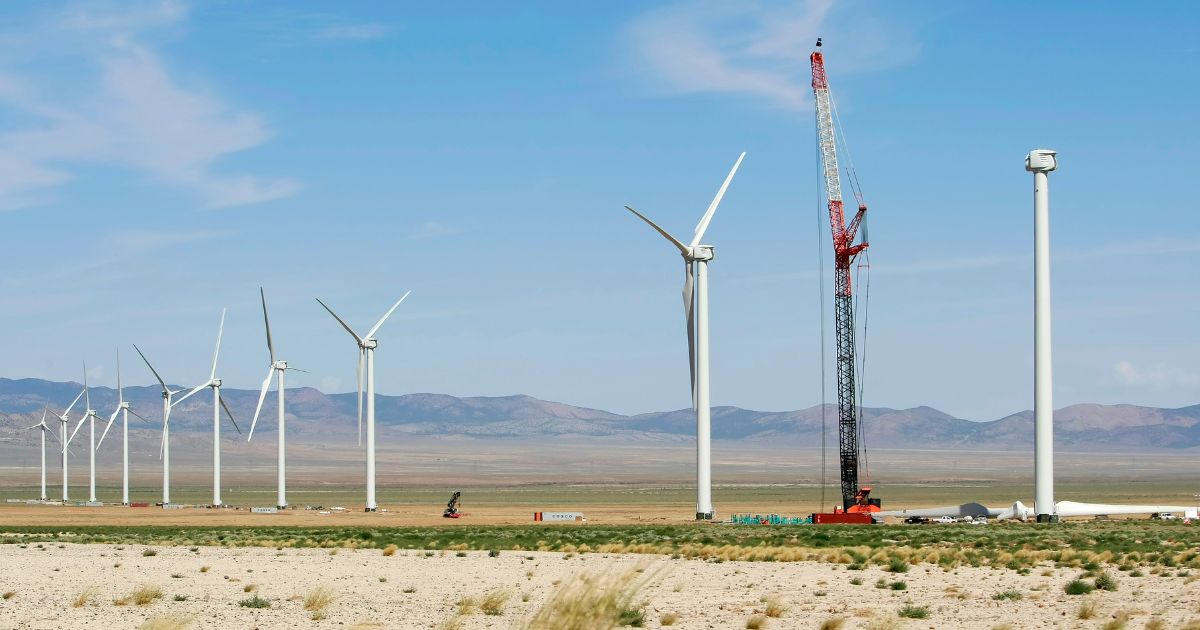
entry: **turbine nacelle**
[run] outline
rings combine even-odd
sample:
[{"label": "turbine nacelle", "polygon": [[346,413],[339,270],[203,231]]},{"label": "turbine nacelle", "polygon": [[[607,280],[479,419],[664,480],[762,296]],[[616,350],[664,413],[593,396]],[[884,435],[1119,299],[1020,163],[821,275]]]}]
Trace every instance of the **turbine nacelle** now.
[{"label": "turbine nacelle", "polygon": [[288,370],[288,363],[285,361],[279,360],[281,361],[274,361],[271,365],[272,368],[276,370]]},{"label": "turbine nacelle", "polygon": [[689,262],[698,261],[706,262],[714,259],[715,255],[715,247],[706,245],[697,245],[689,248],[689,252],[683,255],[684,259]]},{"label": "turbine nacelle", "polygon": [[366,349],[374,349],[378,347],[378,341],[373,338],[367,338],[362,340],[359,344],[361,348]]},{"label": "turbine nacelle", "polygon": [[208,386],[212,388],[220,388],[222,385],[222,379],[213,379],[209,382]]}]

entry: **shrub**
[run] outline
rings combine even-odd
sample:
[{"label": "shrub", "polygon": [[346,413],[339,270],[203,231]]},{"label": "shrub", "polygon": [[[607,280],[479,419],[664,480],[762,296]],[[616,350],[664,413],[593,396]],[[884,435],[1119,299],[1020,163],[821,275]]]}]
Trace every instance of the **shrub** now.
[{"label": "shrub", "polygon": [[488,556],[492,558],[498,557],[501,553],[497,550],[493,549],[488,551]]},{"label": "shrub", "polygon": [[456,557],[467,557],[468,554],[464,551],[459,551],[455,553]]},{"label": "shrub", "polygon": [[243,592],[250,593],[256,591],[258,587],[256,584],[247,584],[243,586]]},{"label": "shrub", "polygon": [[758,630],[764,628],[768,619],[760,615],[756,615],[748,619],[745,626],[749,630]]},{"label": "shrub", "polygon": [[903,581],[895,581],[890,586],[891,590],[898,591],[902,591],[907,589],[907,584]]},{"label": "shrub", "polygon": [[883,578],[878,578],[874,586],[879,589],[885,589],[889,587],[887,580]]},{"label": "shrub", "polygon": [[1088,599],[1081,603],[1076,615],[1078,619],[1086,620],[1094,618],[1097,614],[1097,610],[1096,601]]},{"label": "shrub", "polygon": [[1079,579],[1075,579],[1067,583],[1064,587],[1065,592],[1070,595],[1085,595],[1091,593],[1095,587],[1091,584]]},{"label": "shrub", "polygon": [[173,573],[172,575],[171,573],[171,578],[177,579],[185,577],[182,574],[178,573]]},{"label": "shrub", "polygon": [[650,580],[650,576],[629,571],[627,572],[595,575],[584,573],[576,574],[563,583],[538,611],[531,617],[524,627],[528,630],[589,630],[593,628],[610,628],[617,624],[624,612],[633,608],[632,603],[637,594]]},{"label": "shrub", "polygon": [[1128,624],[1130,616],[1128,612],[1120,611],[1109,621],[1101,626],[1101,630],[1124,630]]},{"label": "shrub", "polygon": [[238,602],[241,607],[257,609],[270,608],[270,601],[255,594],[253,597],[241,600]]},{"label": "shrub", "polygon": [[929,617],[930,613],[929,608],[922,606],[907,605],[898,610],[898,616],[903,618],[920,619],[925,619]]},{"label": "shrub", "polygon": [[153,549],[147,549],[143,550],[142,555],[144,557],[148,557],[155,556],[157,555],[157,551]]},{"label": "shrub", "polygon": [[406,587],[401,591],[404,593],[408,594],[415,593],[417,589],[414,587],[409,586],[411,587]]},{"label": "shrub", "polygon": [[661,614],[659,622],[661,626],[671,626],[675,624],[679,617],[676,613],[672,612]]},{"label": "shrub", "polygon": [[855,585],[862,585],[864,580],[860,577],[856,576],[850,580],[850,584]]},{"label": "shrub", "polygon": [[183,601],[187,601],[188,597],[187,595],[177,594],[173,596],[173,600],[182,602]]},{"label": "shrub", "polygon": [[201,567],[200,570],[201,573],[208,573],[211,568],[212,567],[206,565]]},{"label": "shrub", "polygon": [[395,544],[388,544],[384,549],[382,553],[383,556],[393,556],[396,552],[398,548]]},{"label": "shrub", "polygon": [[484,597],[480,604],[480,609],[485,615],[498,616],[503,614],[505,605],[511,594],[508,590],[503,589],[490,592]]},{"label": "shrub", "polygon": [[1095,589],[1113,592],[1118,590],[1120,584],[1112,575],[1105,571],[1101,571],[1096,577],[1094,581]]},{"label": "shrub", "polygon": [[1011,600],[1018,601],[1023,599],[1023,595],[1020,591],[1014,590],[1006,590],[993,595],[992,599],[1000,601],[1005,600]]},{"label": "shrub", "polygon": [[910,567],[909,563],[902,559],[894,557],[890,559],[886,570],[893,573],[906,573]]},{"label": "shrub", "polygon": [[622,609],[619,613],[616,621],[617,625],[627,627],[635,627],[640,628],[644,626],[645,620],[645,609],[639,606],[637,607],[630,607]]}]

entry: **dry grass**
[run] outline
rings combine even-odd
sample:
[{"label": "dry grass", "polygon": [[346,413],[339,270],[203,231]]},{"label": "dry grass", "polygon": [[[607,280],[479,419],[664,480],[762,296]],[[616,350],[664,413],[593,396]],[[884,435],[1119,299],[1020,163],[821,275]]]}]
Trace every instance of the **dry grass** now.
[{"label": "dry grass", "polygon": [[399,548],[394,544],[390,544],[386,546],[382,552],[382,556],[393,556]]},{"label": "dry grass", "polygon": [[312,620],[320,620],[325,618],[327,614],[327,608],[334,602],[335,598],[333,591],[327,587],[319,586],[309,591],[304,598],[304,609],[311,613]]},{"label": "dry grass", "polygon": [[1086,620],[1095,618],[1097,614],[1097,605],[1095,600],[1087,599],[1082,602],[1077,612],[1077,619]]},{"label": "dry grass", "polygon": [[1113,619],[1101,626],[1102,630],[1125,630],[1128,624],[1130,617],[1129,613],[1124,611],[1119,611],[1113,618]]},{"label": "dry grass", "polygon": [[76,608],[83,607],[93,600],[99,593],[99,589],[94,586],[89,586],[79,593],[72,602],[72,606]]},{"label": "dry grass", "polygon": [[480,609],[485,615],[496,616],[502,615],[506,604],[512,593],[506,589],[501,589],[487,593],[479,604]]},{"label": "dry grass", "polygon": [[772,595],[762,597],[760,601],[765,604],[764,614],[768,617],[775,618],[781,617],[789,608],[781,602],[778,596]]},{"label": "dry grass", "polygon": [[163,592],[159,587],[152,585],[143,585],[125,597],[115,601],[114,604],[120,606],[128,605],[132,604],[140,606],[148,605],[154,601],[163,597]]},{"label": "dry grass", "polygon": [[474,613],[478,606],[478,601],[471,597],[464,597],[457,602],[458,609],[457,614],[460,615],[469,615]]},{"label": "dry grass", "polygon": [[437,626],[437,630],[461,630],[463,623],[461,612],[458,614],[453,614],[442,621],[442,623]]},{"label": "dry grass", "polygon": [[760,615],[754,615],[746,621],[745,628],[748,630],[759,630],[766,627],[767,617]]},{"label": "dry grass", "polygon": [[550,598],[523,626],[527,630],[599,630],[615,628],[621,616],[634,608],[634,600],[638,592],[652,580],[654,576],[636,568],[632,571],[599,574],[577,573],[561,585]]},{"label": "dry grass", "polygon": [[845,617],[832,617],[826,620],[819,626],[820,630],[841,630],[846,620]]},{"label": "dry grass", "polygon": [[201,573],[206,573],[210,571],[211,567],[206,565],[201,567],[200,570]]},{"label": "dry grass", "polygon": [[253,583],[243,585],[243,592],[248,593],[254,592],[258,589],[258,585]]},{"label": "dry grass", "polygon": [[13,598],[16,594],[16,592],[14,591],[5,591],[1,597],[5,600],[9,600]]},{"label": "dry grass", "polygon": [[147,620],[138,626],[138,630],[183,630],[192,624],[193,618],[189,616],[181,615],[167,615],[165,616],[153,617]]},{"label": "dry grass", "polygon": [[660,617],[659,622],[661,626],[673,626],[678,620],[680,616],[676,613],[672,612],[663,613]]},{"label": "dry grass", "polygon": [[1154,617],[1147,621],[1144,627],[1147,630],[1163,630],[1165,627],[1165,623],[1162,619],[1158,617]]},{"label": "dry grass", "polygon": [[866,630],[895,630],[901,627],[898,618],[892,617],[881,617],[872,620],[866,627]]}]

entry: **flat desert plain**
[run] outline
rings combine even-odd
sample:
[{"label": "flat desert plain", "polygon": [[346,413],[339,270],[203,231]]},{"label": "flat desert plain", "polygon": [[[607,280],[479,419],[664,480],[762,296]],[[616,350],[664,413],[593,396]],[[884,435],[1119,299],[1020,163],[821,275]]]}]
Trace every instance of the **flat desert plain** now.
[{"label": "flat desert plain", "polygon": [[[377,549],[304,549],[128,546],[48,544],[4,545],[0,628],[135,628],[147,622],[165,624],[151,627],[232,628],[469,628],[520,627],[562,587],[580,574],[613,575],[628,572],[645,584],[634,597],[635,605],[644,605],[644,627],[661,627],[667,619],[677,628],[743,628],[758,615],[766,628],[817,628],[832,618],[842,617],[846,628],[1090,628],[1126,618],[1129,627],[1181,627],[1198,615],[1200,584],[1186,577],[1122,577],[1119,591],[1068,596],[1063,586],[1079,574],[1079,569],[1046,567],[1023,575],[1008,569],[964,566],[947,571],[936,566],[915,565],[905,573],[892,573],[875,565],[855,572],[842,565],[814,562],[715,562],[648,555],[506,551],[493,558],[485,551],[426,551],[402,549],[389,556]],[[119,602],[144,585],[162,591],[145,604]],[[305,598],[324,587],[333,600],[318,611],[305,609]],[[489,593],[506,593],[503,603],[486,614],[478,607]],[[909,605],[928,609],[926,619],[903,619],[897,612]],[[267,601],[268,608],[248,608],[238,603],[256,596]],[[1092,618],[1080,619],[1080,608],[1093,608]],[[1019,593],[1019,599],[997,599],[996,594]],[[778,602],[769,611],[764,599]],[[904,591],[891,586],[903,581]]]}]

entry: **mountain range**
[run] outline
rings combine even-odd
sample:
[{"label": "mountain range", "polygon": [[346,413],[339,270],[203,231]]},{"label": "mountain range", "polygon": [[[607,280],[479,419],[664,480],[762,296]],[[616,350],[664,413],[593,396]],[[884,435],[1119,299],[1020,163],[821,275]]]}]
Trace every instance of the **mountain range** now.
[{"label": "mountain range", "polygon": [[[519,395],[495,397],[458,397],[441,394],[418,393],[396,396],[376,395],[376,416],[381,430],[415,435],[450,438],[521,439],[588,438],[627,440],[688,440],[694,435],[694,413],[689,409],[641,414],[629,416]],[[1200,446],[1200,404],[1176,409],[1124,405],[1077,404],[1055,411],[1055,448],[1088,451],[1184,449]],[[970,450],[1020,450],[1033,446],[1033,412],[1025,411],[990,421],[974,421],[957,418],[928,406],[907,409],[867,408],[862,409],[867,448],[920,448]],[[829,440],[836,440],[837,408],[828,404],[795,411],[767,412],[725,406],[712,409],[713,439],[798,445],[819,445],[824,422]],[[356,433],[356,394],[326,394],[312,388],[294,388],[287,391],[288,433],[336,441],[353,440]],[[80,383],[0,378],[0,435],[15,437],[19,428],[38,422],[44,405],[61,412],[82,389]],[[172,432],[211,432],[212,395],[204,390],[172,410]],[[137,420],[141,429],[157,428],[163,398],[159,387],[130,387],[123,390],[133,409],[150,421],[150,427]],[[245,432],[259,395],[256,391],[226,388],[221,392]],[[105,419],[115,407],[117,397],[114,389],[98,387],[91,388],[92,405]],[[256,431],[274,431],[275,396],[268,396]],[[73,419],[82,415],[82,400],[72,412]]]}]

